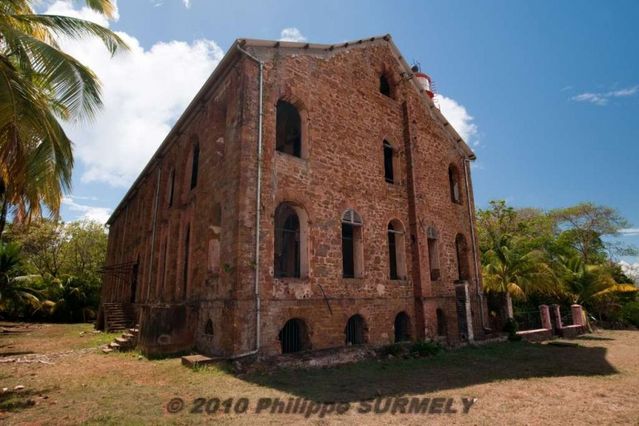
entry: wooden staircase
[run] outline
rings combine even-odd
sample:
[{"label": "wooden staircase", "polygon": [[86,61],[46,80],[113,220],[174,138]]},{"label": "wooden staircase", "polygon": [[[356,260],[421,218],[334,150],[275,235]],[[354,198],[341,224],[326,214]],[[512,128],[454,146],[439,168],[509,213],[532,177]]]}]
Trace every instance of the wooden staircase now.
[{"label": "wooden staircase", "polygon": [[134,319],[133,309],[130,304],[120,303],[105,303],[103,304],[105,324],[105,331],[110,332],[115,332],[128,329],[134,325]]}]

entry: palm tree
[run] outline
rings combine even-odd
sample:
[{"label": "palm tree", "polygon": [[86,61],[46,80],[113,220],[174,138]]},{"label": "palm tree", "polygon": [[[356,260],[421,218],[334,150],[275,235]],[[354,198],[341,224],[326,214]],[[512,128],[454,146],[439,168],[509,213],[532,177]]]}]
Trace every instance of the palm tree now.
[{"label": "palm tree", "polygon": [[562,291],[564,295],[570,299],[571,303],[578,304],[589,307],[602,298],[614,294],[628,292],[637,292],[637,287],[632,284],[620,284],[615,281],[612,275],[605,265],[587,265],[580,256],[569,257],[560,257],[558,264],[558,274],[562,285]]},{"label": "palm tree", "polygon": [[20,262],[20,249],[18,245],[14,243],[4,243],[0,242],[0,312],[6,312],[24,306],[30,306],[34,309],[38,309],[40,305],[39,295],[38,291],[29,286],[29,280],[24,277],[14,277]]},{"label": "palm tree", "polygon": [[488,293],[494,293],[499,299],[499,317],[504,320],[513,318],[513,312],[512,299],[525,299],[529,293],[547,293],[552,291],[553,275],[542,251],[534,250],[522,253],[510,246],[514,245],[509,235],[503,235],[494,241],[494,247],[487,251],[484,255],[482,270],[484,290]]},{"label": "palm tree", "polygon": [[[118,36],[102,26],[80,19],[64,16],[36,14],[33,7],[37,0],[0,0],[0,236],[4,228],[9,208],[13,209],[17,221],[26,221],[41,214],[43,204],[55,215],[59,212],[61,195],[70,188],[73,164],[72,143],[60,125],[60,120],[91,119],[101,105],[99,80],[91,70],[61,50],[55,39],[60,36],[79,38],[86,36],[98,36],[112,54],[126,46]],[[112,0],[84,0],[89,7],[110,17],[115,9]]]}]

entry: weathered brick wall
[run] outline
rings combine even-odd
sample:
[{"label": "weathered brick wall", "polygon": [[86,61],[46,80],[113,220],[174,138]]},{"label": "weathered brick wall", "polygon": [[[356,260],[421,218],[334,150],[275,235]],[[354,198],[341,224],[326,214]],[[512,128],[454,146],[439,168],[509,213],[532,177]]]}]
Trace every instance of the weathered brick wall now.
[{"label": "weathered brick wall", "polygon": [[[287,54],[288,50],[254,49],[255,53],[266,62],[265,79],[265,107],[262,214],[262,249],[261,277],[263,316],[262,321],[263,343],[270,351],[278,351],[278,332],[289,318],[302,318],[311,331],[313,348],[343,345],[346,320],[357,312],[366,319],[370,343],[381,344],[392,340],[395,315],[402,311],[408,313],[414,326],[420,323],[415,318],[414,286],[420,286],[425,302],[427,337],[436,335],[436,307],[442,308],[446,314],[450,338],[454,342],[458,336],[453,283],[458,277],[454,240],[459,232],[471,243],[467,195],[463,192],[461,204],[451,203],[447,167],[453,162],[462,172],[464,168],[462,157],[441,124],[434,121],[423,105],[418,93],[401,77],[397,62],[386,43],[380,42],[371,46],[337,50],[333,54],[313,55]],[[277,279],[273,272],[274,226],[273,221],[275,209],[283,201],[304,208],[309,220],[309,276],[298,279]],[[301,159],[275,151],[275,107],[280,98],[297,106],[301,113],[308,154]],[[341,217],[346,208],[353,208],[363,217],[364,278],[342,279]],[[414,168],[417,202],[418,235],[414,235],[422,253],[418,264],[423,270],[419,283],[413,266],[408,205],[409,194],[405,142],[407,121],[411,123],[415,139]],[[408,280],[389,280],[387,225],[391,219],[399,219],[407,233],[405,244]],[[438,229],[442,276],[438,282],[430,283],[425,232],[428,225]],[[390,185],[384,178],[382,142],[385,138],[397,149],[399,182]],[[478,300],[474,295],[475,269],[471,268],[470,292],[472,296],[475,334],[481,335]],[[394,100],[379,93],[379,75],[384,72],[394,87]],[[423,336],[424,330],[412,330],[412,336]],[[403,103],[407,103],[408,117],[404,111]],[[324,294],[333,311],[331,316]]]},{"label": "weathered brick wall", "polygon": [[[347,318],[358,313],[366,320],[368,342],[381,345],[394,341],[394,316],[403,311],[410,317],[413,337],[434,337],[437,331],[436,308],[446,312],[449,339],[455,342],[459,337],[453,283],[457,278],[455,235],[463,233],[470,246],[472,239],[462,156],[442,125],[433,118],[410,82],[405,80],[387,42],[381,41],[329,52],[282,49],[248,48],[264,61],[264,109],[259,278],[262,305],[260,327],[263,353],[279,352],[278,333],[288,319],[299,318],[305,321],[313,349],[344,345]],[[194,345],[202,352],[227,355],[251,351],[255,346],[255,234],[257,173],[258,65],[243,55],[230,69],[178,136],[148,173],[111,225],[107,265],[136,260],[140,256],[137,302],[148,305],[189,304],[198,308]],[[308,272],[301,278],[274,278],[274,212],[283,201],[302,209],[306,217]],[[363,218],[364,271],[362,278],[342,279],[341,216],[350,207]],[[302,159],[275,151],[276,104],[281,98],[295,105],[301,113],[304,144]],[[401,280],[390,280],[387,226],[392,219],[403,224],[407,277]],[[442,277],[430,283],[426,229],[430,225],[437,230]],[[473,252],[468,250],[471,278],[469,283],[475,335],[481,335],[482,323],[479,313]],[[456,163],[462,178],[462,204],[451,203],[447,166]],[[390,142],[396,154],[395,184],[384,181],[383,140]],[[200,148],[198,185],[189,190],[193,138],[197,137]],[[184,243],[187,224],[190,228],[190,267],[186,297],[183,292]],[[379,77],[383,72],[392,83],[392,99],[379,93]],[[170,171],[175,168],[175,196],[172,208],[167,201]],[[153,212],[158,172],[160,176],[158,211],[154,235]],[[115,286],[105,280],[104,300],[115,298]],[[214,335],[204,335],[205,325],[210,318],[214,326]],[[210,258],[219,249],[219,266]],[[221,205],[221,221],[216,220],[217,205]],[[408,208],[414,186],[415,205]],[[412,146],[412,165],[407,151]]]}]

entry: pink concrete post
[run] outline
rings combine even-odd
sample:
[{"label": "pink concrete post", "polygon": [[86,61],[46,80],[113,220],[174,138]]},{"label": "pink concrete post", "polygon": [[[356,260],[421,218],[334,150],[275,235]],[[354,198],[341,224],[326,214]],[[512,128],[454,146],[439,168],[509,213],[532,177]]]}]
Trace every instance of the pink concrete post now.
[{"label": "pink concrete post", "polygon": [[552,315],[554,322],[554,328],[557,330],[561,330],[563,327],[562,321],[561,317],[560,306],[556,304],[552,305],[551,306],[552,311]]},{"label": "pink concrete post", "polygon": [[584,326],[584,318],[582,306],[578,304],[575,304],[571,305],[571,312],[573,325]]},{"label": "pink concrete post", "polygon": [[542,328],[547,329],[552,329],[552,327],[550,315],[550,311],[548,305],[540,305],[539,308]]}]

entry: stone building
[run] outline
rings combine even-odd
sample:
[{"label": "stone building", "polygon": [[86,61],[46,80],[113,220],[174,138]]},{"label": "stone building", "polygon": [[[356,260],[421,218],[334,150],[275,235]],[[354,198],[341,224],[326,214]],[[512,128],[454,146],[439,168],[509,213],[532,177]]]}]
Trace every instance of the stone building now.
[{"label": "stone building", "polygon": [[388,35],[335,45],[239,39],[235,42],[158,149],[108,221],[109,241],[99,325],[114,329],[127,318],[140,324],[139,346],[148,354],[194,350],[210,355],[233,357],[256,353],[267,355],[364,343],[380,345],[406,339],[442,338],[452,342],[482,338],[486,332],[486,307],[482,296],[474,223],[474,208],[469,166],[474,154],[434,105],[422,74],[410,68]]}]

